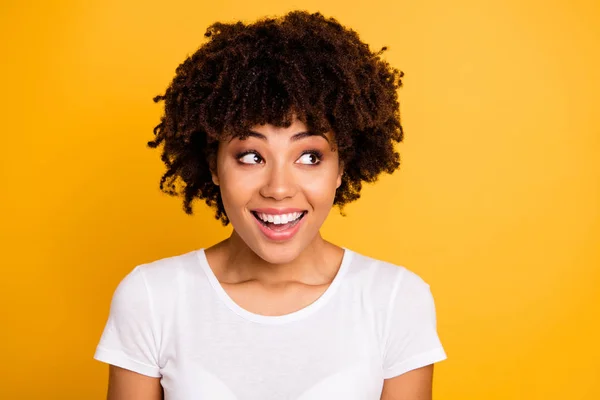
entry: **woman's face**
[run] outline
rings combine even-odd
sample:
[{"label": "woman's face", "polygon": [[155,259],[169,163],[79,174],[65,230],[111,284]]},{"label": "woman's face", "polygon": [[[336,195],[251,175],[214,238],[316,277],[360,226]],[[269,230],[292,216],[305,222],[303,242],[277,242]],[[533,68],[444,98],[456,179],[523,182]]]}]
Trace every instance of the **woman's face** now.
[{"label": "woman's face", "polygon": [[336,190],[341,184],[341,170],[337,151],[332,150],[335,146],[333,134],[329,133],[322,135],[311,134],[304,123],[296,119],[290,127],[282,128],[267,124],[253,127],[245,140],[235,139],[221,142],[218,149],[216,171],[213,175],[213,181],[220,186],[223,205],[237,235],[260,257],[268,262],[276,264],[292,261],[318,237],[318,232],[332,207]]}]

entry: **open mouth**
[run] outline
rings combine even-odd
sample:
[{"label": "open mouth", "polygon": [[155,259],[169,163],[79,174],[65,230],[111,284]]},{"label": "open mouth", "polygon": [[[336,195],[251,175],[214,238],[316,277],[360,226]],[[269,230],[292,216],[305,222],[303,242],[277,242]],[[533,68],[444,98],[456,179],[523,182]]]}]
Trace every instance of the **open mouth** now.
[{"label": "open mouth", "polygon": [[267,228],[275,232],[282,232],[290,229],[297,225],[304,217],[307,213],[307,211],[297,212],[277,215],[273,215],[251,211],[254,217],[258,220],[260,224]]}]

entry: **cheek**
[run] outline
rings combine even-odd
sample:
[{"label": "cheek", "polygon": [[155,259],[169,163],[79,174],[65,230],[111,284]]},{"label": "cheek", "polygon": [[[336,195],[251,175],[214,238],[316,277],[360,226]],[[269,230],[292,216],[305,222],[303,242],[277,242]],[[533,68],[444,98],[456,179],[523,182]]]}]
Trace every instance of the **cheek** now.
[{"label": "cheek", "polygon": [[335,197],[337,186],[337,174],[324,173],[306,180],[303,185],[303,190],[309,200],[315,207],[320,206],[331,206]]},{"label": "cheek", "polygon": [[256,184],[257,180],[255,179],[250,179],[246,176],[242,176],[230,170],[230,173],[221,175],[220,184],[221,195],[225,206],[229,205],[232,206],[238,206],[247,204],[257,190]]}]

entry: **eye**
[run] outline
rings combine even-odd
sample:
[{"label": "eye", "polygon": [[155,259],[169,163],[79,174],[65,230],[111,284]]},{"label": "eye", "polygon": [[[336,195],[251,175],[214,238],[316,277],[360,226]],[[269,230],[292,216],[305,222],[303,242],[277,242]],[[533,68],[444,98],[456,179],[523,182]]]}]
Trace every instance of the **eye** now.
[{"label": "eye", "polygon": [[320,163],[322,156],[320,152],[314,151],[304,153],[297,161],[301,164],[312,165],[316,165]]},{"label": "eye", "polygon": [[239,163],[240,162],[244,164],[260,164],[262,161],[262,157],[255,152],[247,152],[238,156]]}]

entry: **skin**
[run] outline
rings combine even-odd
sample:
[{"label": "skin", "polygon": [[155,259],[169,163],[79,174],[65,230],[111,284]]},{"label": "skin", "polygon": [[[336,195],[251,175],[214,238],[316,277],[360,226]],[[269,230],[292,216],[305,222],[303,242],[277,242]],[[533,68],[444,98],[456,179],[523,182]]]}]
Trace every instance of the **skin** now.
[{"label": "skin", "polygon": [[[343,249],[324,240],[319,231],[332,207],[336,189],[340,186],[343,172],[335,146],[335,139],[331,133],[320,135],[308,134],[306,126],[297,119],[290,127],[284,128],[267,125],[253,127],[250,136],[243,140],[237,138],[221,142],[213,168],[213,182],[220,186],[224,207],[234,229],[231,237],[205,250],[210,265],[228,295],[242,307],[251,312],[263,315],[283,315],[306,307],[323,294],[337,273],[343,256]],[[109,390],[108,400],[150,400],[163,398],[159,378],[152,378],[110,365]],[[297,208],[308,211],[294,238],[284,241],[272,241],[261,233],[251,209],[266,208]],[[431,400],[433,364],[384,381],[381,400]]]},{"label": "skin", "polygon": [[[289,128],[280,128],[270,125],[254,127],[250,136],[244,140],[236,139],[220,143],[213,175],[213,182],[220,186],[224,207],[234,228],[231,236],[224,242],[207,250],[207,256],[218,273],[233,279],[246,280],[252,279],[267,285],[293,281],[318,282],[321,275],[330,276],[332,268],[336,270],[343,254],[343,249],[326,242],[318,231],[332,209],[336,189],[341,185],[342,172],[332,133],[311,136],[302,122],[296,120]],[[251,209],[266,208],[295,208],[307,211],[299,231],[291,240],[279,242],[269,240],[261,233]],[[242,158],[238,158],[240,153],[247,153]],[[328,266],[324,271],[322,265]]]},{"label": "skin", "polygon": [[155,378],[147,376],[122,368],[110,364],[109,369],[109,378],[107,400],[163,400],[164,396],[162,387],[160,383],[160,378]]}]

